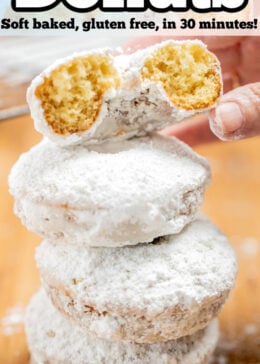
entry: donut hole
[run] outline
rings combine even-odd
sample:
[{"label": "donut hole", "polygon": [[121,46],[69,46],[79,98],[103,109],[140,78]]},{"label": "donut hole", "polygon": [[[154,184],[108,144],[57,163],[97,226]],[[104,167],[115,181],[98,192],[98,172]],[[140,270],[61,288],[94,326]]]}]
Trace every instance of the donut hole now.
[{"label": "donut hole", "polygon": [[111,57],[107,55],[96,54],[78,58],[60,66],[53,71],[49,76],[44,78],[44,82],[37,88],[35,93],[37,98],[40,99],[45,119],[48,124],[55,133],[64,135],[86,131],[95,123],[102,107],[104,94],[110,89],[119,87],[120,81],[118,74],[112,63]]},{"label": "donut hole", "polygon": [[194,43],[178,43],[174,44],[169,44],[158,49],[147,58],[142,68],[141,73],[143,79],[148,79],[155,82],[160,82],[168,97],[174,105],[183,109],[190,110],[206,108],[214,105],[221,93],[221,83],[220,68],[216,57],[201,45]]}]

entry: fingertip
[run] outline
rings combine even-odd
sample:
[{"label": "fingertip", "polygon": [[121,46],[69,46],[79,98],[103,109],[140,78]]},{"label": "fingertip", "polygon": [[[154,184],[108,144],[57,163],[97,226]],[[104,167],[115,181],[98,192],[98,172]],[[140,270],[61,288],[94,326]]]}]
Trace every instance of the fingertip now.
[{"label": "fingertip", "polygon": [[210,127],[212,131],[217,137],[223,141],[236,140],[242,139],[245,137],[243,131],[245,123],[245,118],[239,104],[232,102],[224,102],[217,106],[216,109],[210,112],[209,117]]}]

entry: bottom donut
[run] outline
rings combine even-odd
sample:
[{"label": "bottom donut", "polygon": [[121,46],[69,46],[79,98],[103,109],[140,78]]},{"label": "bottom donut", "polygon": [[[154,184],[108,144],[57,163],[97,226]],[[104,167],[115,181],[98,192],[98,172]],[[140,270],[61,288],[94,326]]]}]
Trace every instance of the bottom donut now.
[{"label": "bottom donut", "polygon": [[193,335],[184,337],[175,341],[171,341],[157,344],[140,344],[115,342],[94,338],[62,316],[52,305],[42,289],[39,293],[34,296],[27,309],[25,321],[25,328],[31,356],[31,364],[159,364],[207,364],[216,345],[218,337],[218,326],[216,321],[212,321],[207,328],[199,331]]}]

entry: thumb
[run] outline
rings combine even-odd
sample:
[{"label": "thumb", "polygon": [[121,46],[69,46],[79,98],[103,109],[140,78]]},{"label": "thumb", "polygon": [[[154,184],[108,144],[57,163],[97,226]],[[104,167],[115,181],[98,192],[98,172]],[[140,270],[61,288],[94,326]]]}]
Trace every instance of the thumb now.
[{"label": "thumb", "polygon": [[210,125],[211,129],[216,136],[222,140],[237,140],[260,135],[260,82],[257,83],[249,84],[231,91],[223,96],[220,102],[214,110],[210,112]]}]

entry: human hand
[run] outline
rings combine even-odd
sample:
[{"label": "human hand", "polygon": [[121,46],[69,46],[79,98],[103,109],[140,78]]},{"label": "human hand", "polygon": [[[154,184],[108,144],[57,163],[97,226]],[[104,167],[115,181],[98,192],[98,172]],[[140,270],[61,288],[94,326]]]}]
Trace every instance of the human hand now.
[{"label": "human hand", "polygon": [[[165,135],[172,135],[176,136],[188,144],[193,145],[201,144],[219,139],[224,140],[236,140],[255,136],[260,134],[260,37],[216,37],[212,36],[210,37],[199,37],[203,42],[207,44],[209,49],[216,54],[221,63],[224,83],[224,94],[216,108],[211,111],[209,115],[204,114],[180,124],[175,125],[161,132]],[[154,37],[144,38],[132,41],[128,46],[132,51],[164,40],[171,37],[159,36]]]}]

